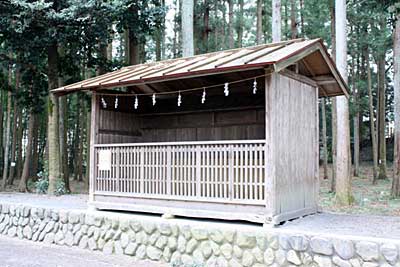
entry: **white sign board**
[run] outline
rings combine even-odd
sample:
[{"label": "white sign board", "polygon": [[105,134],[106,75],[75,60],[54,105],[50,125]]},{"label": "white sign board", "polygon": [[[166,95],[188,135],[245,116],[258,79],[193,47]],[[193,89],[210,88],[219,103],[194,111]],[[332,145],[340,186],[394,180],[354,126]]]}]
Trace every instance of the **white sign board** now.
[{"label": "white sign board", "polygon": [[101,171],[110,171],[111,169],[111,151],[109,150],[100,150],[98,154],[99,163],[98,165],[98,169]]}]

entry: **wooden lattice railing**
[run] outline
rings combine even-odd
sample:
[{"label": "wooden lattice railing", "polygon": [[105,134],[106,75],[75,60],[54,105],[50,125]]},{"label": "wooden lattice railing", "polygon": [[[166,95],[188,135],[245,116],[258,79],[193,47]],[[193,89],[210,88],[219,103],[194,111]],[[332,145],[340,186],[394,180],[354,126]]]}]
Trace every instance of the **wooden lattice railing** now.
[{"label": "wooden lattice railing", "polygon": [[265,140],[247,140],[245,141],[191,142],[157,143],[109,144],[95,145],[95,160],[96,164],[94,184],[94,194],[176,200],[202,201],[211,202],[260,205],[265,205]]}]

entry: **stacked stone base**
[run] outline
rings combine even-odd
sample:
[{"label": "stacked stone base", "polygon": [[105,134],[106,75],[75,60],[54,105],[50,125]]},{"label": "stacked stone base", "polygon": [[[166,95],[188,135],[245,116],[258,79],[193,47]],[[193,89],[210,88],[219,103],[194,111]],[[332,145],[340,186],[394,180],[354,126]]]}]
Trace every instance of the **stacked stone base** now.
[{"label": "stacked stone base", "polygon": [[334,266],[349,267],[400,266],[399,255],[400,241],[374,238],[364,238],[344,236],[335,236],[331,233],[323,236],[306,233],[285,232],[279,229],[222,223],[205,222],[201,221],[197,222],[176,219],[170,220],[150,216],[119,214],[121,213],[49,209],[2,203],[0,207],[0,233],[13,237],[63,246],[75,246],[82,249],[99,250],[106,254],[125,254],[141,260],[146,259],[171,263],[172,266],[256,266],[316,266],[327,267]]}]

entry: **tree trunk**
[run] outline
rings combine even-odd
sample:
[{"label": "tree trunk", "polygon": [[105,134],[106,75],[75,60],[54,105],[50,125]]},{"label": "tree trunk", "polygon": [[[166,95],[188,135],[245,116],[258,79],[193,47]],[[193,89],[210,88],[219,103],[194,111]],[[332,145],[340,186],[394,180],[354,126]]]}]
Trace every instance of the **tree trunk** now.
[{"label": "tree trunk", "polygon": [[385,107],[386,103],[385,88],[385,59],[384,55],[380,55],[378,61],[378,120],[378,149],[379,155],[378,164],[379,168],[378,179],[387,179],[386,153],[386,141],[385,128],[386,124]]},{"label": "tree trunk", "polygon": [[[11,158],[10,170],[8,180],[8,184],[12,186],[14,178],[15,173],[16,163],[16,155],[17,135],[17,126],[19,115],[19,109],[16,97],[15,95],[13,102],[14,102],[13,113],[13,122],[12,137]],[[17,94],[19,86],[20,80],[20,70],[19,66],[16,70],[15,77],[15,93]]]},{"label": "tree trunk", "polygon": [[234,48],[234,40],[233,23],[234,25],[233,17],[234,13],[233,9],[234,5],[233,0],[228,0],[228,15],[229,19],[228,28],[228,41],[229,47],[230,49]]},{"label": "tree trunk", "polygon": [[[164,16],[162,21],[161,38],[161,60],[165,59],[166,47],[166,36],[165,31],[166,27],[165,18]],[[166,8],[165,1],[166,0],[161,0],[161,4],[163,8]]]},{"label": "tree trunk", "polygon": [[336,101],[336,97],[335,97],[333,98],[332,99],[331,110],[332,114],[331,118],[332,122],[332,169],[331,182],[331,186],[330,191],[332,192],[336,192],[336,166],[337,160],[336,162],[337,148],[337,124]]},{"label": "tree trunk", "polygon": [[391,191],[391,195],[396,198],[400,197],[400,12],[398,11],[397,15],[397,19],[395,24],[394,35],[394,53],[393,57],[394,71],[394,106],[395,124],[394,134],[395,138],[394,157],[394,174]]},{"label": "tree trunk", "polygon": [[219,6],[219,2],[220,1],[216,0],[214,2],[214,12],[215,16],[214,21],[214,51],[218,51],[219,49],[219,30],[220,26],[218,14]]},{"label": "tree trunk", "polygon": [[183,57],[187,57],[195,55],[194,54],[194,47],[193,26],[193,20],[194,4],[194,0],[184,0],[186,1],[182,1],[182,14],[181,18],[182,22],[181,26],[182,28],[182,43]]},{"label": "tree trunk", "polygon": [[262,44],[262,36],[263,32],[262,25],[262,19],[263,4],[263,0],[257,0],[257,21],[256,36],[257,44]]},{"label": "tree trunk", "polygon": [[272,0],[272,42],[277,42],[281,41],[281,1],[279,0]]},{"label": "tree trunk", "polygon": [[301,36],[304,36],[304,14],[303,16],[304,10],[304,1],[302,0],[300,0],[300,22],[301,32]]},{"label": "tree trunk", "polygon": [[[353,159],[354,163],[353,174],[356,177],[360,176],[359,175],[359,168],[360,146],[360,128],[359,124],[360,120],[360,113],[359,96],[358,89],[356,86],[356,79],[360,79],[359,75],[356,74],[356,70],[360,72],[359,64],[357,64],[358,68],[356,69],[354,63],[354,59],[353,58],[352,75],[353,98],[354,107],[353,122],[353,133],[354,137],[353,148]],[[354,57],[358,57],[358,55]]]},{"label": "tree trunk", "polygon": [[[108,57],[108,45],[103,43],[99,43],[99,55],[98,53],[100,60],[101,58],[101,62],[106,62]],[[98,75],[106,73],[106,68],[105,64],[101,63],[98,67]],[[58,86],[63,86],[61,85],[60,85]]]},{"label": "tree trunk", "polygon": [[129,53],[130,55],[129,50],[129,30],[127,29],[125,29],[123,34],[124,36],[124,44],[123,42],[124,48],[124,60],[125,64],[129,64]]},{"label": "tree trunk", "polygon": [[85,190],[88,190],[89,189],[90,173],[90,142],[91,122],[91,111],[90,104],[87,104],[87,101],[85,106],[86,118],[86,148],[87,146],[86,153],[86,163],[87,161],[86,167],[86,171],[84,183],[85,187],[84,186]]},{"label": "tree trunk", "polygon": [[86,122],[85,115],[86,113],[84,109],[84,104],[83,97],[79,97],[79,104],[82,108],[79,110],[83,111],[79,113],[81,117],[80,122],[78,126],[79,130],[79,135],[77,136],[78,140],[78,148],[77,167],[77,180],[81,182],[82,180],[83,182],[83,132]]},{"label": "tree trunk", "polygon": [[39,139],[39,125],[38,116],[39,115],[35,114],[35,120],[33,137],[32,150],[32,157],[31,163],[32,161],[31,168],[30,177],[34,178],[36,181],[37,177],[38,170],[39,164],[39,153],[38,149]]},{"label": "tree trunk", "polygon": [[3,91],[0,90],[0,169],[2,169],[4,151],[3,146],[3,130],[4,132],[3,123],[3,116],[4,112],[3,107]]},{"label": "tree trunk", "polygon": [[226,49],[228,47],[227,45],[229,41],[228,42],[226,31],[227,26],[226,19],[226,14],[225,1],[227,1],[228,0],[224,0],[222,1],[223,5],[222,14],[223,22],[222,29],[222,33],[221,35],[223,36],[222,49]]},{"label": "tree trunk", "polygon": [[179,4],[179,0],[175,0],[174,14],[174,33],[173,42],[172,46],[173,58],[176,58],[178,55],[178,32],[180,32],[176,29],[178,29],[178,16],[179,10],[178,6]]},{"label": "tree trunk", "polygon": [[323,153],[323,179],[328,179],[328,158],[327,139],[326,119],[326,102],[324,97],[321,101],[321,106],[322,126],[322,133]]},{"label": "tree trunk", "polygon": [[290,0],[291,10],[291,39],[296,39],[298,36],[297,26],[296,15],[296,1],[294,0]]},{"label": "tree trunk", "polygon": [[202,34],[203,52],[206,53],[207,53],[209,49],[209,34],[210,30],[209,25],[209,12],[210,14],[209,0],[205,0],[204,3],[204,7],[205,9],[203,19],[203,30]]},{"label": "tree trunk", "polygon": [[31,155],[33,140],[34,132],[35,118],[35,114],[31,111],[29,115],[27,143],[25,155],[25,159],[22,173],[18,188],[19,192],[26,192],[27,190],[27,182],[29,178],[29,172],[31,160]]},{"label": "tree trunk", "polygon": [[16,175],[15,173],[14,177],[21,177],[22,173],[23,165],[23,152],[22,145],[23,139],[24,123],[24,119],[22,111],[21,111],[19,115],[18,125],[17,134],[17,148],[16,167]]},{"label": "tree trunk", "polygon": [[373,181],[372,179],[373,184],[376,184],[378,176],[378,161],[377,140],[377,136],[375,128],[375,118],[374,114],[373,97],[372,91],[371,72],[369,59],[368,57],[366,58],[367,62],[367,68],[368,98],[369,106],[370,126],[370,130],[372,146],[373,164]]},{"label": "tree trunk", "polygon": [[[113,57],[113,46],[114,34],[112,33],[110,34],[111,38],[110,42],[108,42],[107,47],[107,55],[106,57],[108,61],[112,61]],[[113,30],[111,29],[110,29],[111,31]]]},{"label": "tree trunk", "polygon": [[[64,182],[66,191],[69,192],[71,191],[70,188],[69,178],[68,151],[67,133],[68,125],[67,100],[67,96],[62,96],[59,100],[60,124],[59,122],[60,145],[61,172],[61,178]],[[60,79],[60,86],[64,86],[61,84],[63,83],[62,79]]]},{"label": "tree trunk", "polygon": [[10,89],[10,91],[8,91],[7,98],[8,99],[7,106],[6,128],[6,132],[4,148],[4,155],[3,174],[1,187],[3,191],[5,189],[8,176],[9,156],[11,128],[11,120],[12,98],[12,94],[11,90],[12,82],[12,66],[10,62],[8,70],[8,82]]},{"label": "tree trunk", "polygon": [[[244,0],[239,0],[239,16],[237,25],[238,41],[238,47],[242,47],[243,41],[243,19],[244,13],[243,15],[244,4]],[[257,22],[258,24],[258,21]]]},{"label": "tree trunk", "polygon": [[[78,180],[79,178],[79,165],[81,165],[81,162],[79,161],[80,155],[81,152],[79,148],[80,138],[80,133],[81,129],[80,128],[81,122],[81,117],[80,115],[76,117],[75,127],[75,131],[73,139],[73,154],[74,163],[73,161],[74,169],[74,180]],[[80,97],[81,99],[81,95],[79,92],[76,96],[77,106],[77,114],[81,114],[82,107],[81,106],[81,102]]]},{"label": "tree trunk", "polygon": [[[336,180],[336,200],[339,205],[350,205],[353,200],[351,189],[350,164],[350,138],[349,115],[349,110],[348,99],[344,96],[340,96],[336,98],[337,126],[337,135]],[[336,61],[337,67],[343,78],[347,83],[347,44],[346,21],[346,0],[337,0],[335,3],[336,17],[342,18],[337,20],[336,21]]]},{"label": "tree trunk", "polygon": [[[336,143],[337,137],[337,124],[336,103],[336,99],[334,96],[331,101],[331,111],[332,142],[331,147],[332,145],[332,168],[331,183],[331,187],[330,191],[335,193],[336,183],[336,151],[337,141]],[[336,21],[335,16],[335,0],[331,0],[330,16],[331,20],[331,30],[332,54],[331,58],[335,61],[336,57],[336,34],[335,25]]]},{"label": "tree trunk", "polygon": [[[61,178],[60,175],[61,164],[60,161],[60,151],[59,128],[59,106],[58,99],[53,93],[49,93],[48,104],[48,153],[49,175],[49,181],[48,194],[54,194],[56,189],[56,185],[57,181]],[[48,47],[48,83],[49,91],[58,87],[58,57],[57,44],[54,44]]]}]

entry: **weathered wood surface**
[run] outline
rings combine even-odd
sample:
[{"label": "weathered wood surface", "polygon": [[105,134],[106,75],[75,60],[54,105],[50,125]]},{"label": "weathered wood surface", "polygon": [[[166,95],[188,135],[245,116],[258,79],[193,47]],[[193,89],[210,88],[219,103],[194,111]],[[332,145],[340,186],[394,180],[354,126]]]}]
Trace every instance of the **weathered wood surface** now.
[{"label": "weathered wood surface", "polygon": [[258,205],[265,206],[265,179],[264,166],[265,140],[255,140],[246,142],[234,141],[171,143],[125,144],[117,145],[95,145],[97,160],[100,151],[111,151],[111,167],[108,171],[99,167],[99,159],[96,163],[95,182],[95,194],[143,198],[150,198],[172,200],[199,201],[207,202]]},{"label": "weathered wood surface", "polygon": [[251,109],[223,111],[215,111],[197,112],[181,114],[168,114],[147,116],[143,116],[133,113],[125,113],[101,109],[100,112],[99,137],[99,143],[105,144],[114,143],[155,142],[196,141],[221,140],[239,140],[264,139],[264,112],[263,108]]},{"label": "weathered wood surface", "polygon": [[266,95],[266,157],[267,205],[272,211],[274,215],[293,212],[297,210],[303,210],[316,209],[318,181],[318,111],[317,105],[318,93],[316,88],[279,74],[274,74],[265,80],[267,84]]}]

